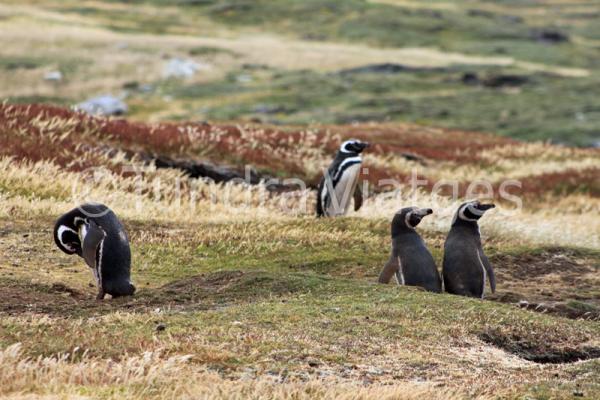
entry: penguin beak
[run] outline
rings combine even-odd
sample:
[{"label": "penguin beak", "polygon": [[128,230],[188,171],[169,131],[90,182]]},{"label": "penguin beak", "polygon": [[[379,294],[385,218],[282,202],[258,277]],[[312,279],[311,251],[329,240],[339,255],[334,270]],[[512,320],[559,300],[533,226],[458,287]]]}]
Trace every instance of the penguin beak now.
[{"label": "penguin beak", "polygon": [[487,211],[487,210],[495,208],[495,204],[491,203],[489,204],[478,204],[476,208],[483,211]]},{"label": "penguin beak", "polygon": [[361,143],[357,143],[357,146],[360,150],[361,151],[365,149],[366,148],[370,147],[370,143],[366,142],[359,142]]},{"label": "penguin beak", "polygon": [[420,215],[422,217],[429,215],[433,213],[433,210],[430,208],[421,208],[423,209],[418,209],[416,212],[416,214]]}]

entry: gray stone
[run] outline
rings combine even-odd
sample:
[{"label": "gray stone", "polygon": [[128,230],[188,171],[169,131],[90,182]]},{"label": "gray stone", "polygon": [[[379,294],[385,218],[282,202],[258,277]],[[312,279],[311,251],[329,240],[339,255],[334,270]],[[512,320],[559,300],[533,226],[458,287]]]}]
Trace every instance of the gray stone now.
[{"label": "gray stone", "polygon": [[127,105],[123,101],[116,97],[108,95],[103,95],[86,100],[76,105],[75,108],[93,115],[103,115],[107,116],[116,115],[122,115],[127,113],[128,109]]},{"label": "gray stone", "polygon": [[63,77],[62,73],[59,71],[50,71],[44,74],[44,80],[49,81],[53,81],[55,82],[62,81]]},{"label": "gray stone", "polygon": [[207,64],[198,63],[192,60],[183,59],[177,58],[171,58],[166,64],[163,70],[163,78],[167,79],[170,78],[189,78],[196,74],[199,70],[206,70],[211,67]]}]

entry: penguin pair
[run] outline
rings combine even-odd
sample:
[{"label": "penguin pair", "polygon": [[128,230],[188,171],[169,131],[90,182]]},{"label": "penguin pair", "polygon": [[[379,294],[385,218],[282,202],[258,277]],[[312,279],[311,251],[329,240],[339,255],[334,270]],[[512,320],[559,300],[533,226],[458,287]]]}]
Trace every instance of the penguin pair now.
[{"label": "penguin pair", "polygon": [[56,221],[54,229],[54,239],[57,246],[64,252],[70,255],[76,254],[83,258],[87,265],[91,268],[98,287],[97,299],[103,299],[107,293],[114,297],[133,295],[135,288],[130,279],[131,254],[128,238],[123,226],[113,211],[104,205],[86,203],[64,214]]},{"label": "penguin pair", "polygon": [[[495,278],[493,268],[483,251],[477,220],[488,210],[494,208],[494,204],[483,204],[478,201],[471,201],[462,204],[457,210],[444,246],[443,277],[445,289],[448,293],[473,297],[483,298],[488,279],[493,293],[495,290]],[[442,283],[433,257],[415,228],[425,216],[432,214],[432,210],[409,207],[401,210],[394,216],[391,227],[392,249],[390,258],[384,267],[379,277],[379,283],[389,283],[394,274],[399,285],[418,286],[432,292],[441,293]]]},{"label": "penguin pair", "polygon": [[333,161],[325,173],[319,184],[317,195],[316,213],[318,217],[328,217],[343,216],[347,213],[351,203],[351,197],[354,198],[355,211],[359,209],[362,203],[362,194],[357,188],[358,180],[362,163],[362,151],[369,146],[369,143],[355,139],[351,139],[342,143]]}]

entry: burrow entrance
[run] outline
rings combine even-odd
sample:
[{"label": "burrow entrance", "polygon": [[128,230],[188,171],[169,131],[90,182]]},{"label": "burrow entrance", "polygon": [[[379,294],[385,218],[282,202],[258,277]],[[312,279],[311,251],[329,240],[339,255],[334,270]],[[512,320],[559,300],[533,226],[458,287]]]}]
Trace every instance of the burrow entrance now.
[{"label": "burrow entrance", "polygon": [[477,336],[484,342],[492,345],[526,360],[542,364],[557,364],[570,363],[585,360],[600,358],[600,347],[594,347],[586,346],[578,347],[572,346],[556,347],[551,343],[539,341],[513,333],[508,335],[495,330],[487,330]]}]

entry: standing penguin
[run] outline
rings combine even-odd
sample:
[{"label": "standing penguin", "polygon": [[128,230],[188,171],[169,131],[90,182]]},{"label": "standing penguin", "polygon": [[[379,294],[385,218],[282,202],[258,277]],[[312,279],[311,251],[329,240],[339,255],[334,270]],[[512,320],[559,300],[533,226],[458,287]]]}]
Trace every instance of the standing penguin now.
[{"label": "standing penguin", "polygon": [[445,290],[449,293],[473,297],[483,298],[488,279],[493,294],[496,287],[494,271],[492,266],[483,251],[482,247],[478,221],[487,210],[494,208],[495,204],[483,204],[478,201],[472,201],[461,204],[454,217],[451,228],[447,237],[444,248],[443,273]]},{"label": "standing penguin", "polygon": [[98,286],[98,292],[97,299],[103,299],[106,294],[110,294],[113,298],[123,296],[132,295],[135,291],[135,287],[130,280],[130,272],[131,256],[128,238],[123,226],[114,213],[106,205],[86,203],[62,215],[56,222],[54,229],[54,239],[57,246],[64,252],[68,254],[78,254],[92,270]]},{"label": "standing penguin", "polygon": [[395,273],[398,284],[422,287],[431,292],[441,293],[441,280],[434,260],[421,237],[414,229],[425,216],[432,214],[432,210],[428,208],[422,209],[415,207],[406,207],[396,213],[391,223],[392,252],[389,260],[380,274],[379,283],[388,283]]},{"label": "standing penguin", "polygon": [[[323,216],[340,216],[346,214],[350,205],[350,197],[355,195],[362,161],[361,152],[370,144],[354,139],[343,142],[335,158],[322,179],[318,187],[316,211],[318,217]],[[360,197],[355,197],[355,209],[359,208],[361,199]]]}]

